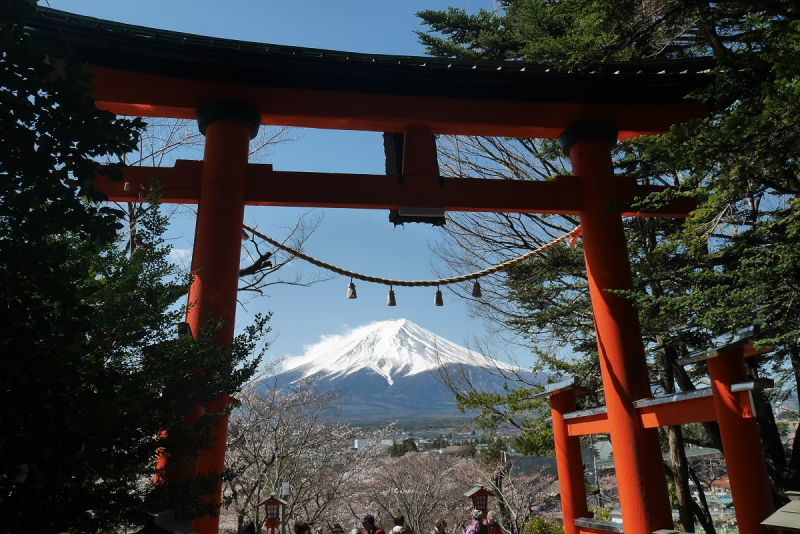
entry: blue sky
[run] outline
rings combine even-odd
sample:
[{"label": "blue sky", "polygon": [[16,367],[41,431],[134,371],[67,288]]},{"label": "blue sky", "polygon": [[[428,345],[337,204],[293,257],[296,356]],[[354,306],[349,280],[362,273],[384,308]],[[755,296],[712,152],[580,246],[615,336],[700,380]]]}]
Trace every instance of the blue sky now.
[{"label": "blue sky", "polygon": [[[424,56],[424,49],[417,41],[414,29],[425,29],[413,13],[423,9],[444,9],[450,4],[471,11],[493,7],[490,0],[403,0],[395,3],[372,0],[298,0],[294,2],[259,0],[135,0],[41,0],[41,5],[107,20],[190,33],[250,41],[358,52]],[[348,279],[339,277],[307,288],[274,285],[265,297],[242,296],[245,300],[237,313],[237,329],[246,324],[252,313],[270,311],[274,313],[271,323],[274,333],[270,357],[304,353],[304,346],[318,342],[322,337],[340,335],[372,321],[405,318],[457,344],[468,345],[476,338],[484,340],[487,332],[482,321],[468,317],[466,304],[444,290],[444,307],[433,307],[435,288],[395,288],[398,306],[386,307],[387,286],[357,282],[358,300],[345,299]],[[325,217],[318,231],[307,241],[303,252],[329,263],[374,276],[409,280],[436,279],[429,246],[440,237],[439,230],[417,224],[393,229],[386,211],[316,209],[316,214]],[[279,145],[266,160],[278,170],[381,174],[385,171],[381,134],[303,129],[290,133],[298,140]],[[260,231],[278,238],[307,210],[256,207],[247,209],[246,224],[257,224]],[[185,237],[174,241],[175,248],[188,251],[193,231],[187,220],[176,220],[172,234]],[[314,273],[314,268],[298,259],[288,267]],[[185,157],[200,159],[200,154],[193,153]],[[501,346],[493,356],[503,356]]]}]

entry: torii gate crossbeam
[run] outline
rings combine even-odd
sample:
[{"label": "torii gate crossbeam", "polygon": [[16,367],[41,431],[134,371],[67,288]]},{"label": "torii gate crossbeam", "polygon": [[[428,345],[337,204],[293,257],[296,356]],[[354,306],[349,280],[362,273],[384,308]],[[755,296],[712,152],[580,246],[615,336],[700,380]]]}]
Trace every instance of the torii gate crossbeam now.
[{"label": "torii gate crossbeam", "polygon": [[[249,206],[318,207],[365,209],[395,209],[401,206],[440,208],[450,211],[526,213],[580,215],[584,205],[580,178],[576,176],[561,176],[552,181],[514,181],[465,178],[441,178],[437,175],[380,175],[274,171],[270,164],[248,164],[246,171],[243,200]],[[125,182],[114,182],[101,177],[98,185],[112,202],[135,202],[153,179],[163,187],[161,202],[195,204],[200,197],[201,176],[204,165],[201,161],[178,160],[173,168],[130,167],[125,170]],[[613,185],[615,204],[625,205],[654,192],[663,191],[665,187],[640,185],[633,179],[619,176]],[[654,212],[623,212],[621,216],[651,216],[684,217],[693,209],[695,200],[683,197]]]}]

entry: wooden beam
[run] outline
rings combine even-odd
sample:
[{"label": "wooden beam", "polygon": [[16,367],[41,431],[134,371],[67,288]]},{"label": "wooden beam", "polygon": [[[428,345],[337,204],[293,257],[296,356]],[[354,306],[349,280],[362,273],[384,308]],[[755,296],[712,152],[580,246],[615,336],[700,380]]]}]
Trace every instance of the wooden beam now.
[{"label": "wooden beam", "polygon": [[[469,178],[444,178],[441,185],[439,176],[403,175],[402,183],[397,175],[374,175],[273,171],[271,165],[251,164],[247,167],[246,205],[372,209],[395,209],[399,207],[442,208],[449,211],[563,214],[577,215],[583,209],[579,177],[563,176],[551,181],[492,180]],[[113,182],[102,176],[98,178],[98,189],[106,194],[111,201],[143,201],[148,184],[155,178],[163,187],[161,201],[165,203],[196,203],[200,195],[200,176],[203,162],[178,160],[173,168],[127,167],[122,182]],[[652,190],[631,185],[628,178],[620,177],[619,202],[629,201]],[[686,216],[693,205],[683,202],[672,205],[657,213],[623,213],[632,216]]]},{"label": "wooden beam", "polygon": [[[632,404],[638,411],[643,428],[651,428],[714,421],[718,419],[713,397],[712,388],[701,388],[689,391],[666,395],[657,396],[636,401]],[[773,387],[775,383],[770,379],[761,379],[742,382],[730,385],[732,393],[739,396],[740,408],[739,415],[743,418],[752,418],[757,416],[752,395],[752,391]]]},{"label": "wooden beam", "polygon": [[604,532],[611,532],[619,534],[623,534],[624,531],[622,523],[618,523],[611,521],[600,520],[592,518],[581,517],[575,519],[575,525],[579,527],[581,533],[587,532],[591,533]]},{"label": "wooden beam", "polygon": [[716,421],[716,413],[713,398],[710,396],[689,398],[679,402],[642,407],[638,409],[643,428],[656,428],[667,426]]},{"label": "wooden beam", "polygon": [[110,201],[119,202],[142,202],[146,200],[150,184],[155,180],[162,187],[160,201],[164,203],[197,204],[200,196],[200,187],[203,162],[192,160],[176,160],[174,167],[156,167],[134,166],[127,167],[123,170],[124,176],[123,181],[113,181],[103,175],[98,176],[96,185],[98,190],[104,193]]},{"label": "wooden beam", "polygon": [[570,124],[592,120],[608,120],[618,125],[620,139],[664,133],[672,126],[707,114],[704,106],[695,102],[627,104],[557,102],[488,101],[460,98],[445,98],[405,95],[354,93],[234,84],[172,77],[93,66],[94,97],[99,107],[124,115],[194,119],[197,107],[206,101],[218,99],[236,100],[248,103],[258,108],[262,115],[262,124],[271,125],[383,132],[403,132],[407,124],[427,125],[434,134],[491,136],[530,138],[557,138]]},{"label": "wooden beam", "polygon": [[565,414],[564,419],[568,427],[569,436],[579,436],[593,434],[609,433],[610,429],[606,407],[601,407]]}]

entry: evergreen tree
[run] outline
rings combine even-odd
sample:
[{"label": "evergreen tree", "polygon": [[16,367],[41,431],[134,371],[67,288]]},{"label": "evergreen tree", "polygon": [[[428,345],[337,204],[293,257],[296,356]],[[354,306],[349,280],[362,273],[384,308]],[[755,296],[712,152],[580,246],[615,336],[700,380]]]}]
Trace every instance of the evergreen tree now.
[{"label": "evergreen tree", "polygon": [[411,438],[406,438],[402,440],[402,442],[398,443],[393,438],[393,443],[387,450],[388,455],[392,457],[400,457],[404,455],[409,452],[418,452],[418,448],[415,441]]},{"label": "evergreen tree", "polygon": [[118,118],[97,108],[91,98],[91,80],[80,64],[55,62],[26,34],[25,23],[34,11],[32,2],[12,0],[0,3],[0,132],[0,321],[0,377],[4,407],[0,414],[0,509],[4,517],[2,532],[98,532],[141,521],[144,513],[170,508],[187,518],[211,512],[208,504],[197,499],[217,483],[209,477],[152,485],[157,446],[192,454],[209,445],[212,416],[205,416],[187,429],[182,418],[194,406],[235,391],[251,374],[259,359],[251,355],[264,328],[263,317],[229,347],[212,344],[217,324],[200,332],[198,342],[188,337],[175,339],[175,327],[182,314],[175,300],[185,298],[187,283],[167,261],[169,251],[160,237],[166,222],[154,204],[137,223],[137,245],[127,253],[118,233],[123,226],[122,213],[99,202],[105,198],[93,188],[98,171],[119,179],[121,166],[115,163],[97,164],[133,149],[142,122]]},{"label": "evergreen tree", "polygon": [[[554,70],[581,70],[596,61],[708,56],[715,60],[710,86],[694,95],[709,107],[709,117],[684,124],[657,138],[641,138],[621,144],[616,153],[620,171],[646,182],[673,185],[673,192],[647,202],[660,202],[672,194],[693,195],[701,204],[687,224],[661,219],[634,219],[626,222],[636,290],[624,293],[639,307],[645,343],[652,358],[653,382],[667,392],[694,388],[694,377],[674,361],[690,347],[704,347],[712,338],[755,322],[763,326],[767,342],[777,347],[773,357],[751,365],[751,373],[785,373],[794,391],[800,377],[797,260],[798,241],[797,204],[800,140],[798,65],[800,58],[800,7],[789,0],[723,2],[719,3],[635,0],[508,0],[500,2],[498,12],[424,11],[418,14],[432,32],[419,34],[429,53],[442,56],[524,60],[550,65]],[[564,363],[563,352],[534,348],[546,370],[586,374],[596,367],[584,270],[579,251],[554,250],[550,254],[514,268],[499,287],[500,295],[515,299],[511,307],[488,306],[483,314],[496,318],[536,344],[545,339],[583,357]],[[490,163],[484,174],[491,177],[504,167],[515,177],[542,179],[558,174],[562,165],[551,142],[470,139],[451,150],[457,165],[471,164],[474,171],[476,153]],[[482,250],[523,249],[577,222],[566,217],[499,217],[462,220],[448,227],[459,236],[446,245],[446,251],[458,250],[457,240]],[[793,451],[788,463],[783,456],[773,419],[760,421],[774,487],[797,487],[800,451]],[[526,412],[530,395],[523,390],[498,400],[474,395],[461,400],[473,408],[482,407],[485,421]],[[693,522],[686,512],[692,507],[679,427],[668,429],[684,530],[693,530]],[[706,425],[706,443],[719,444],[714,425]],[[525,439],[541,442],[532,423]],[[691,509],[709,531],[707,514]],[[470,225],[479,220],[480,231]]]}]

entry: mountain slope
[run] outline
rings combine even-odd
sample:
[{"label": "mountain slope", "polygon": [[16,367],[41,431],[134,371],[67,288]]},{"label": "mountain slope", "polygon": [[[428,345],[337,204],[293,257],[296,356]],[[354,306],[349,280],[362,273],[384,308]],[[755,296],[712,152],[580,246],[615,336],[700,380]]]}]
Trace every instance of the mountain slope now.
[{"label": "mountain slope", "polygon": [[505,380],[487,371],[486,367],[501,370],[507,373],[520,372],[529,380],[536,380],[536,376],[499,361],[490,360],[437,336],[431,332],[405,319],[373,323],[353,330],[348,335],[326,337],[319,343],[308,348],[305,355],[287,360],[278,379],[287,386],[303,378],[313,377],[321,388],[342,391],[344,404],[338,415],[339,419],[356,422],[379,422],[395,420],[448,419],[473,416],[458,413],[453,393],[441,382],[442,373],[458,376],[465,374],[482,390],[500,390]]}]

